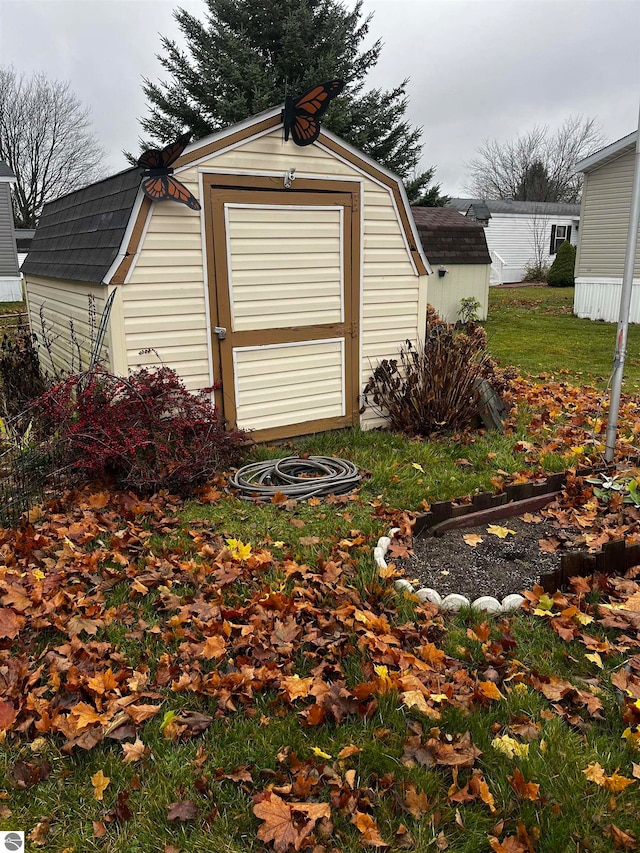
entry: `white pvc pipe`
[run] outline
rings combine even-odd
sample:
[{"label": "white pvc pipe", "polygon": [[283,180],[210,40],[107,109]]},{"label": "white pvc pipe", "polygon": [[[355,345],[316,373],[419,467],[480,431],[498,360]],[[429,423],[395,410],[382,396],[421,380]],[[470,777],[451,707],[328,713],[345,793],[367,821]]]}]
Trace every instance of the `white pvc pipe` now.
[{"label": "white pvc pipe", "polygon": [[621,392],[627,344],[629,317],[633,283],[633,278],[640,212],[640,111],[639,113],[630,213],[620,304],[620,308],[613,368],[609,415],[606,433],[605,461],[609,462],[613,461],[617,432]]}]

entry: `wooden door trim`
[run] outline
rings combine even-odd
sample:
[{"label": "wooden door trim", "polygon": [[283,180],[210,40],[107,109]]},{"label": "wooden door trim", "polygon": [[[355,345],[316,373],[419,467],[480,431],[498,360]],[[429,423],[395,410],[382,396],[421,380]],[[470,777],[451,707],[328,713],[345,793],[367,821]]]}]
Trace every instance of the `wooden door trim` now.
[{"label": "wooden door trim", "polygon": [[[360,307],[361,183],[357,181],[339,181],[316,179],[297,179],[291,189],[284,190],[281,178],[234,175],[203,174],[203,202],[207,248],[207,272],[209,292],[209,307],[211,330],[220,325],[220,316],[223,312],[231,317],[229,295],[225,223],[223,213],[225,203],[264,204],[343,207],[344,281],[345,324],[319,324],[329,337],[343,336],[345,340],[345,399],[348,415],[332,419],[323,419],[322,426],[311,426],[311,422],[279,428],[256,431],[270,439],[334,428],[324,422],[329,421],[336,426],[356,425],[359,421],[359,370]],[[236,422],[235,384],[231,357],[223,360],[212,330],[211,346],[215,380],[223,387],[216,392],[216,403],[231,426]],[[304,335],[303,328],[290,328],[233,333],[238,346],[252,346],[258,344],[285,343],[312,339],[310,334]],[[318,327],[311,327],[315,338]]]}]

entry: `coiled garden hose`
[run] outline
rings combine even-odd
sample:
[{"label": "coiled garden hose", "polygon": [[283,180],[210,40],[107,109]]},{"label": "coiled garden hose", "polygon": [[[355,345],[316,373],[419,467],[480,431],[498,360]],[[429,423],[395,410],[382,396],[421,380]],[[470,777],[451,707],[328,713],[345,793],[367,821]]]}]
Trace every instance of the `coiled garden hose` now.
[{"label": "coiled garden hose", "polygon": [[290,498],[302,501],[314,497],[345,494],[353,490],[361,480],[357,467],[349,461],[337,458],[318,456],[311,456],[307,458],[291,457],[254,463],[240,468],[229,480],[229,485],[239,491],[241,499],[268,501],[278,493]]}]

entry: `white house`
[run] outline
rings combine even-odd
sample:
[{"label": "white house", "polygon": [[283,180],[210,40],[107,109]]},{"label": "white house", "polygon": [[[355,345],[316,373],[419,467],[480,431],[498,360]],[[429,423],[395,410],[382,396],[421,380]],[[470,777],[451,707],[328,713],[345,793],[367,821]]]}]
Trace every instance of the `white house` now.
[{"label": "white house", "polygon": [[580,204],[461,198],[451,198],[449,206],[485,225],[487,244],[492,258],[491,285],[524,280],[526,266],[538,260],[551,264],[560,245],[566,240],[576,246],[580,216]]},{"label": "white house", "polygon": [[5,162],[0,159],[0,302],[20,301],[22,297],[22,290],[16,246],[10,185],[16,182],[15,175]]},{"label": "white house", "polygon": [[[637,131],[609,145],[578,163],[575,170],[584,174],[581,216],[582,227],[579,240],[576,261],[576,283],[574,301],[574,313],[584,318],[617,322],[618,316],[629,222]],[[630,317],[631,322],[640,323],[640,244],[636,249]]]}]

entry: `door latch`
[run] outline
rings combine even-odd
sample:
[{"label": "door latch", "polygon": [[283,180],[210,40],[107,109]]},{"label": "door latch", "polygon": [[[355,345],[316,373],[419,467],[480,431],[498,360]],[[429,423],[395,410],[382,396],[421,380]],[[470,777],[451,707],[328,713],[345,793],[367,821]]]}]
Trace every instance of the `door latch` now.
[{"label": "door latch", "polygon": [[214,327],[214,334],[216,334],[219,340],[222,341],[226,339],[226,335],[227,329],[224,327],[223,327],[218,326]]}]

